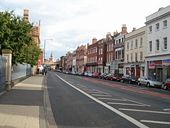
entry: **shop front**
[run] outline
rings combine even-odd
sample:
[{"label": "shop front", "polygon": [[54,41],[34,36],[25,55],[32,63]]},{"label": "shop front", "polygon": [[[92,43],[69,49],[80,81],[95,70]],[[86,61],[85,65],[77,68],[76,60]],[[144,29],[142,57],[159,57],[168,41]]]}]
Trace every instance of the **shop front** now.
[{"label": "shop front", "polygon": [[138,78],[144,76],[145,69],[144,68],[144,64],[142,63],[139,63],[135,64],[126,64],[125,67],[125,75],[127,75],[134,76]]},{"label": "shop front", "polygon": [[159,60],[151,61],[147,61],[148,71],[148,77],[153,77],[159,81],[164,81],[168,78],[170,78],[170,59],[167,59],[163,60]]}]

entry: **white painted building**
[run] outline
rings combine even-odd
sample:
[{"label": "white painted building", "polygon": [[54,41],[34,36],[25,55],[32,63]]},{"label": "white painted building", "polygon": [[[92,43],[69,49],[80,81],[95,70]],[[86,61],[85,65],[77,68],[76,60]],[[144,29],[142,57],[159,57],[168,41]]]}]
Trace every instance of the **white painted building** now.
[{"label": "white painted building", "polygon": [[170,5],[164,8],[161,8],[156,12],[146,17],[146,23],[147,41],[147,47],[146,64],[146,75],[152,77],[154,77],[160,81],[165,81],[166,78],[170,77]]},{"label": "white painted building", "polygon": [[145,61],[144,63],[145,56],[146,36],[146,28],[145,26],[138,29],[135,29],[134,27],[133,31],[125,35],[125,45],[124,66],[124,70],[123,68],[124,75],[128,75],[135,76],[138,78],[142,76],[144,76],[145,68]]}]

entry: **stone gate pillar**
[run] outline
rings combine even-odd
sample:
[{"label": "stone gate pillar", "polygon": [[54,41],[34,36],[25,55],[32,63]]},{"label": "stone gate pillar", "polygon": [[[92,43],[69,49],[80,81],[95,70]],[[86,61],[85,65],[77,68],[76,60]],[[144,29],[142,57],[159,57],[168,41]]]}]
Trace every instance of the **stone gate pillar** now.
[{"label": "stone gate pillar", "polygon": [[2,52],[2,57],[3,55],[6,59],[6,66],[5,64],[6,68],[6,78],[7,90],[10,90],[11,89],[12,75],[11,76],[12,71],[11,73],[12,67],[12,51],[8,49],[3,49]]}]

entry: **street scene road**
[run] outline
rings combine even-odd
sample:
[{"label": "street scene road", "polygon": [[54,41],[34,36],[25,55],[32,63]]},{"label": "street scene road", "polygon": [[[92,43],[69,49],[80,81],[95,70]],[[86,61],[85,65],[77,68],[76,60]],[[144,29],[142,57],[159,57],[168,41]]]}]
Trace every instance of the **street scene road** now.
[{"label": "street scene road", "polygon": [[53,0],[0,0],[0,128],[170,128],[170,0],[143,0],[139,2],[135,0],[119,0],[115,1],[111,0]]},{"label": "street scene road", "polygon": [[82,76],[72,75],[56,72],[49,72],[47,75],[47,87],[52,110],[54,117],[56,123],[58,128],[126,128],[133,128],[137,127],[144,128],[170,128],[170,95],[169,91],[159,89],[155,88],[151,88],[129,84],[120,83],[120,82],[109,81],[98,79]]}]

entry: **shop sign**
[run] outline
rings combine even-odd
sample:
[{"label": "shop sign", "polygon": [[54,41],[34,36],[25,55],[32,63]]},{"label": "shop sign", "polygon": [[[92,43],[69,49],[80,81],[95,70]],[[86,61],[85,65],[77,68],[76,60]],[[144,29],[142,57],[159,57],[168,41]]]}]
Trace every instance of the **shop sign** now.
[{"label": "shop sign", "polygon": [[149,68],[150,69],[155,69],[155,65],[154,61],[150,61],[148,62]]},{"label": "shop sign", "polygon": [[170,59],[166,59],[168,60],[162,60],[162,65],[169,66],[170,66]]}]

